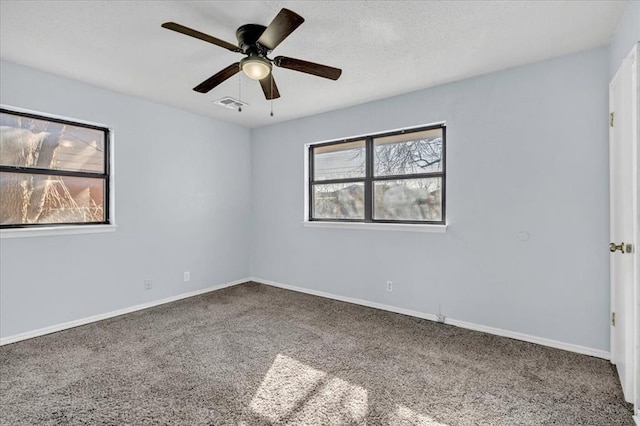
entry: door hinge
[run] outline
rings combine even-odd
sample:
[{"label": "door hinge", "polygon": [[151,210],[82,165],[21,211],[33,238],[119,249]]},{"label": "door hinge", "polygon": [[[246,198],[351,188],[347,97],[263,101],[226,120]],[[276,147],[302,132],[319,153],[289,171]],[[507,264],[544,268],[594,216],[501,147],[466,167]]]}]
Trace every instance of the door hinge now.
[{"label": "door hinge", "polygon": [[611,325],[614,326],[616,325],[616,317],[615,319],[616,315],[615,312],[612,312],[611,315]]},{"label": "door hinge", "polygon": [[610,127],[614,127],[614,114],[615,113],[611,112],[610,111],[609,122]]}]

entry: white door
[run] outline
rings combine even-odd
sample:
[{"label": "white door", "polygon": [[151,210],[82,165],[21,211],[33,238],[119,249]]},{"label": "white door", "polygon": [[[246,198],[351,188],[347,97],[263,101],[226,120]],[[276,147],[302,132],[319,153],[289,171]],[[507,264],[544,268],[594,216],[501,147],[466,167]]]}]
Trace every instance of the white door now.
[{"label": "white door", "polygon": [[610,85],[610,176],[610,237],[611,305],[612,315],[611,338],[611,350],[612,362],[616,365],[625,397],[628,402],[636,402],[637,372],[636,348],[637,324],[636,309],[638,298],[636,275],[637,229],[638,224],[637,189],[638,170],[637,143],[638,122],[637,47],[625,60]]}]

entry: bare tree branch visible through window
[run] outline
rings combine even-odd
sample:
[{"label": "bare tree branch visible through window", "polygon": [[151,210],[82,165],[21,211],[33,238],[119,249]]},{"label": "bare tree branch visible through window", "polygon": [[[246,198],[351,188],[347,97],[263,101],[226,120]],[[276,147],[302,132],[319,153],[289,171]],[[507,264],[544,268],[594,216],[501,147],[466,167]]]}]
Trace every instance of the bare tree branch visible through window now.
[{"label": "bare tree branch visible through window", "polygon": [[0,212],[0,226],[26,226],[34,224],[106,223],[105,207],[108,173],[105,159],[108,129],[70,124],[64,121],[4,110],[0,114],[0,198],[2,205]]},{"label": "bare tree branch visible through window", "polygon": [[[378,136],[364,137],[358,140],[320,145],[314,152],[312,195],[313,205],[312,218],[340,219],[374,221],[443,222],[444,140],[444,127],[437,126]],[[367,191],[373,199],[365,201]],[[372,207],[369,214],[366,209],[367,202]],[[367,172],[370,163],[371,171]]]}]

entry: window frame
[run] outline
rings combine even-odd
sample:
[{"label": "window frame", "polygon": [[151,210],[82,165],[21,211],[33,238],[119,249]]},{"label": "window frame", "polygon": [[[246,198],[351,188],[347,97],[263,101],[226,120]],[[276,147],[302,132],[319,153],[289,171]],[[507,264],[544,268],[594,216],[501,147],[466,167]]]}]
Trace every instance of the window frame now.
[{"label": "window frame", "polygon": [[[104,203],[103,207],[104,221],[82,222],[66,222],[19,224],[0,224],[0,233],[2,238],[21,236],[38,236],[60,234],[94,233],[109,232],[115,227],[113,222],[112,165],[112,140],[113,134],[112,129],[105,125],[18,108],[0,104],[0,112],[18,116],[101,131],[104,135],[103,173],[80,171],[76,171],[29,167],[0,165],[0,172],[34,175],[41,175],[101,179],[104,183]],[[27,232],[27,234],[21,235],[22,232]]]},{"label": "window frame", "polygon": [[[421,227],[446,226],[446,123],[442,122],[417,127],[405,128],[397,130],[358,136],[349,138],[309,144],[305,146],[307,165],[306,195],[307,201],[304,223],[311,225],[323,223],[352,225],[356,226],[364,224],[369,226],[373,224],[388,225],[417,225]],[[374,176],[374,140],[378,138],[415,133],[435,129],[440,129],[442,133],[442,151],[441,158],[442,170],[434,172],[394,175]],[[427,221],[380,219],[374,219],[374,187],[376,182],[395,180],[423,179],[424,178],[441,178],[441,221]],[[316,148],[350,143],[359,141],[365,141],[365,177],[318,180],[314,180],[314,152]],[[325,184],[339,184],[342,183],[364,183],[364,219],[335,218],[314,218],[314,186]]]}]

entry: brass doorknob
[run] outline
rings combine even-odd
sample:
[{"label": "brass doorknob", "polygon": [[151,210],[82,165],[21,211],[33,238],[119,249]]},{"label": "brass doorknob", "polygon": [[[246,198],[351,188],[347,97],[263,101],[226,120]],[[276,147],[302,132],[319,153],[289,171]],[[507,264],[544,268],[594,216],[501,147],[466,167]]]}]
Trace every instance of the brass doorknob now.
[{"label": "brass doorknob", "polygon": [[616,243],[611,242],[609,248],[612,253],[617,252],[615,251],[620,250],[621,253],[625,253],[624,246],[625,246],[624,242],[623,242],[618,245],[614,244]]}]

